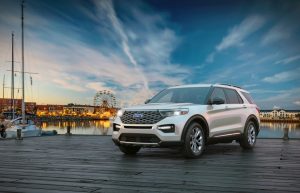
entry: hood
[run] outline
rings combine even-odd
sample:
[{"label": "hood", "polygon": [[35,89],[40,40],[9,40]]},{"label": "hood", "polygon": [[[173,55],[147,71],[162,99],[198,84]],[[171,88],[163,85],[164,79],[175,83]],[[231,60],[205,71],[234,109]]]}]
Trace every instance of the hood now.
[{"label": "hood", "polygon": [[168,109],[174,109],[186,107],[191,106],[196,104],[188,103],[148,103],[150,104],[145,104],[133,106],[125,108],[122,109],[127,110],[151,110]]}]

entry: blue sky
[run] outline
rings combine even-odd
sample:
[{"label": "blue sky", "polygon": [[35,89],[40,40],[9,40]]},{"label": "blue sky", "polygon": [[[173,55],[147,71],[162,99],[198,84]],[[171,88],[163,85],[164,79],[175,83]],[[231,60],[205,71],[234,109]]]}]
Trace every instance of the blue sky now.
[{"label": "blue sky", "polygon": [[[104,89],[112,91],[116,96],[121,106],[139,103],[152,96],[160,90],[169,86],[196,83],[227,83],[241,86],[251,92],[258,105],[263,109],[271,109],[275,106],[287,109],[299,109],[300,103],[300,22],[300,2],[284,0],[280,1],[184,1],[162,0],[134,1],[114,0],[97,0],[91,1],[81,0],[49,1],[27,0],[25,11],[25,56],[26,70],[40,73],[32,76],[33,86],[29,81],[30,77],[26,75],[26,101],[35,101],[40,104],[62,104],[71,103],[92,104],[95,92]],[[10,74],[6,70],[10,68],[11,53],[11,32],[15,31],[16,57],[17,62],[21,60],[20,41],[20,0],[1,0],[0,13],[0,80],[6,75],[6,86],[10,85]],[[20,75],[16,74],[16,87],[20,85]],[[5,96],[10,97],[9,92],[7,88]],[[18,70],[21,63],[16,63]],[[15,94],[20,98],[20,93]]]}]

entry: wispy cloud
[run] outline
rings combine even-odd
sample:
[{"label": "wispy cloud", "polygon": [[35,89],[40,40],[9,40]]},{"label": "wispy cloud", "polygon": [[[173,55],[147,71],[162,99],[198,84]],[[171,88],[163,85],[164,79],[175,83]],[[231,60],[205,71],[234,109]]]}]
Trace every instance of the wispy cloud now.
[{"label": "wispy cloud", "polygon": [[[172,29],[168,27],[168,19],[159,13],[150,9],[142,9],[146,6],[142,1],[138,5],[132,4],[127,4],[126,16],[131,15],[127,20],[117,18],[122,14],[117,14],[112,2],[106,1],[95,1],[96,9],[79,9],[93,24],[98,34],[91,32],[77,24],[75,19],[73,26],[62,18],[54,17],[50,20],[39,13],[33,11],[26,14],[26,53],[25,58],[27,62],[26,69],[33,69],[41,74],[34,77],[34,81],[38,82],[40,91],[35,91],[47,103],[64,103],[81,101],[87,104],[93,101],[85,101],[98,90],[110,90],[114,92],[122,105],[142,103],[154,93],[167,86],[182,84],[190,73],[190,69],[171,62],[171,54],[180,39]],[[105,37],[104,45],[90,42],[85,40],[82,34]],[[3,50],[0,54],[2,58],[10,51],[3,52],[10,42],[8,37],[0,36],[0,43]],[[17,29],[20,22],[17,16],[10,25]],[[59,93],[59,97],[54,97],[57,90],[64,91]],[[0,30],[7,29],[1,26]]]},{"label": "wispy cloud", "polygon": [[132,53],[128,40],[128,38],[124,30],[120,20],[118,18],[114,9],[113,4],[111,0],[105,0],[101,1],[94,1],[98,9],[97,11],[100,12],[105,11],[107,14],[107,16],[112,24],[112,25],[121,39],[121,45],[125,54],[127,55],[131,63],[134,65],[136,73],[141,74],[143,78],[143,81],[146,91],[150,92],[149,91],[149,89],[148,82],[145,76],[142,71],[141,71],[135,58]]},{"label": "wispy cloud", "polygon": [[291,63],[300,59],[300,54],[298,55],[297,55],[285,58],[281,60],[275,62],[275,64],[287,64]]},{"label": "wispy cloud", "polygon": [[286,82],[288,81],[300,79],[299,75],[300,73],[300,68],[296,68],[298,69],[283,72],[275,74],[275,75],[267,77],[266,77],[262,80],[269,83],[277,83]]},{"label": "wispy cloud", "polygon": [[283,90],[279,91],[278,94],[273,93],[273,94],[268,97],[266,97],[256,100],[257,104],[263,109],[270,109],[270,107],[278,106],[285,109],[295,109],[295,101],[299,101],[300,89],[298,88],[293,88],[295,89]]},{"label": "wispy cloud", "polygon": [[243,40],[258,30],[264,25],[266,20],[263,16],[259,15],[253,15],[249,16],[245,19],[238,25],[234,26],[229,32],[227,36],[224,37],[220,44],[217,45],[216,48],[217,51],[221,51],[229,48],[238,46],[243,45]]},{"label": "wispy cloud", "polygon": [[211,63],[214,62],[214,59],[217,53],[233,47],[238,47],[244,45],[244,40],[263,27],[263,26],[266,22],[266,18],[261,15],[255,14],[253,14],[244,19],[240,24],[236,25],[230,29],[228,33],[222,40],[215,48],[215,49],[212,53],[207,56],[206,61],[207,63]]},{"label": "wispy cloud", "polygon": [[271,43],[276,42],[280,40],[284,40],[289,38],[291,36],[292,32],[291,28],[290,28],[284,23],[280,23],[269,30],[265,36],[263,37],[262,41],[262,45],[266,45]]}]

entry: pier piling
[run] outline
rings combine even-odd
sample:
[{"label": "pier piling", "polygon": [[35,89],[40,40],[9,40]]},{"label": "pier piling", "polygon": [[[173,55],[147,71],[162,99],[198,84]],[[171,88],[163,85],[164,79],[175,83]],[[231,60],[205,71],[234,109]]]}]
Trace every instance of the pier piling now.
[{"label": "pier piling", "polygon": [[290,129],[286,127],[285,129],[284,127],[284,133],[283,140],[289,140],[289,135],[288,137],[289,130]]},{"label": "pier piling", "polygon": [[71,136],[72,135],[71,130],[71,126],[69,124],[67,127],[67,133],[64,135],[69,136]]},{"label": "pier piling", "polygon": [[17,129],[17,135],[16,140],[22,140],[23,139],[22,136],[22,129]]}]

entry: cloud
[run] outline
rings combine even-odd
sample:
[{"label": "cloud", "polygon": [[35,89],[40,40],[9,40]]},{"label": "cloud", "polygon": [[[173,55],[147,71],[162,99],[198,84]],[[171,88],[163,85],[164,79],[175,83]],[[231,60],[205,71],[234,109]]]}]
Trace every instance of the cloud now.
[{"label": "cloud", "polygon": [[[73,8],[82,12],[77,15],[83,15],[92,23],[92,27],[95,31],[84,28],[74,21],[66,21],[69,13],[62,17],[51,17],[51,19],[45,17],[28,5],[31,12],[26,13],[25,53],[26,70],[41,73],[33,77],[37,90],[32,91],[45,103],[66,103],[73,102],[90,104],[93,102],[88,100],[99,90],[110,90],[114,92],[121,104],[126,105],[142,103],[154,93],[168,86],[183,84],[191,72],[188,68],[171,62],[171,54],[178,44],[180,38],[169,26],[168,19],[162,14],[150,9],[143,9],[148,6],[141,2],[137,4],[127,4],[126,15],[132,17],[122,17],[122,13],[117,13],[110,1],[95,1],[96,9],[76,9],[76,3]],[[1,34],[8,34],[8,37],[0,36],[0,57],[9,61],[10,29],[19,29],[20,19],[16,16],[10,23],[6,22],[0,27]],[[20,49],[16,46],[16,61],[20,59]],[[16,45],[20,43],[18,38],[20,34],[16,34]],[[101,42],[97,43],[98,37],[103,38]],[[17,86],[20,80],[15,80]],[[9,25],[14,27],[6,27]]]},{"label": "cloud", "polygon": [[287,27],[285,23],[281,24],[279,24],[270,29],[267,33],[263,38],[262,41],[262,45],[265,45],[282,40],[289,39],[292,33],[292,32],[291,28]]},{"label": "cloud", "polygon": [[[236,25],[230,29],[228,33],[217,46],[216,46],[214,51],[207,56],[205,62],[208,63],[213,63],[216,55],[218,54],[216,53],[223,51],[232,47],[238,47],[244,45],[244,40],[255,32],[259,30],[266,22],[266,20],[263,16],[255,14],[249,16],[243,20],[240,24]],[[247,59],[253,57],[252,53],[248,53],[250,54],[245,54],[242,56],[240,56],[238,60],[242,60],[246,58]]]},{"label": "cloud", "polygon": [[240,61],[249,61],[247,60],[251,59],[255,57],[255,54],[253,53],[244,53],[238,56],[237,57],[236,59]]},{"label": "cloud", "polygon": [[[299,28],[298,23],[296,23],[294,22],[294,18],[300,17],[299,16],[300,11],[298,10],[296,11],[286,15],[278,22],[263,36],[262,41],[262,45],[266,46],[267,45],[281,41],[285,41],[291,38],[294,34]],[[298,14],[297,11],[298,11],[299,12]]]},{"label": "cloud", "polygon": [[285,82],[293,80],[295,80],[299,79],[300,69],[300,68],[297,68],[297,69],[289,71],[282,72],[274,75],[272,76],[266,77],[262,80],[269,83],[278,83]]},{"label": "cloud", "polygon": [[273,94],[268,97],[265,97],[256,101],[260,108],[261,107],[263,109],[268,109],[273,106],[275,106],[286,109],[295,109],[295,104],[294,102],[299,100],[300,90],[299,88],[292,88],[294,89],[284,90],[278,90],[278,94]]},{"label": "cloud", "polygon": [[103,1],[94,1],[98,9],[97,11],[100,12],[104,11],[107,13],[107,17],[108,17],[112,25],[121,39],[121,45],[125,54],[127,55],[131,63],[134,65],[136,73],[141,74],[143,79],[144,86],[146,90],[149,94],[151,93],[149,89],[148,82],[142,70],[141,71],[136,60],[132,53],[131,48],[129,44],[128,38],[122,26],[121,22],[118,18],[114,9],[113,4],[111,0],[105,0]]},{"label": "cloud", "polygon": [[249,16],[245,19],[238,25],[234,26],[229,32],[228,35],[223,38],[220,44],[217,45],[216,48],[217,51],[221,51],[229,48],[238,46],[243,45],[243,40],[258,30],[264,25],[266,21],[265,18],[260,15],[253,15]]},{"label": "cloud", "polygon": [[[122,17],[122,13],[118,13],[118,17],[122,18],[122,22],[115,15],[111,2],[100,2],[96,1],[98,13],[101,12],[105,14],[108,9],[109,11],[108,16],[110,21],[114,27],[115,31],[120,38],[122,43],[121,46],[124,52],[132,64],[134,64],[135,69],[134,76],[131,72],[132,77],[138,76],[142,76],[144,81],[144,89],[136,88],[136,92],[130,96],[133,98],[138,97],[143,103],[144,99],[144,95],[148,98],[159,89],[159,90],[167,86],[182,84],[191,72],[188,68],[184,68],[179,64],[175,64],[171,62],[171,55],[181,38],[177,36],[175,31],[168,27],[168,19],[161,13],[159,14],[144,4],[139,3],[135,6],[127,5],[126,8],[127,14],[131,14],[131,17]],[[114,32],[109,35],[115,36]],[[148,88],[150,84],[152,88]],[[121,55],[121,59],[124,60]]]},{"label": "cloud", "polygon": [[86,85],[87,88],[94,90],[97,92],[98,91],[107,90],[113,92],[111,93],[115,93],[114,89],[113,89],[109,87],[105,86],[103,82],[88,82]]},{"label": "cloud", "polygon": [[206,59],[207,64],[208,63],[212,63],[214,61],[215,53],[214,51],[213,53],[209,54]]},{"label": "cloud", "polygon": [[300,59],[300,54],[298,55],[293,56],[280,60],[275,62],[275,64],[287,64],[291,63]]},{"label": "cloud", "polygon": [[293,103],[300,106],[300,100],[296,101]]},{"label": "cloud", "polygon": [[56,83],[61,86],[68,89],[80,92],[86,91],[84,90],[87,90],[82,87],[71,83],[65,80],[61,79],[53,79],[52,82],[55,83]]}]

